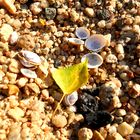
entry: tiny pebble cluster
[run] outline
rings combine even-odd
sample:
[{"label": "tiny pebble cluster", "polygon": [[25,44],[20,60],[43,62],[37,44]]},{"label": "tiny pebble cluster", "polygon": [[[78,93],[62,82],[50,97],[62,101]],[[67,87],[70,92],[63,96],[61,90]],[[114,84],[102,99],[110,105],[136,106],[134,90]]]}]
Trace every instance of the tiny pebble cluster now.
[{"label": "tiny pebble cluster", "polygon": [[[0,0],[0,140],[91,140],[140,140],[140,0],[47,0]],[[54,68],[70,66],[85,60],[88,59],[88,66],[89,78],[88,83],[71,94],[66,95],[56,114],[53,116],[56,105],[60,100],[62,96],[62,92],[52,78],[50,70]]]}]

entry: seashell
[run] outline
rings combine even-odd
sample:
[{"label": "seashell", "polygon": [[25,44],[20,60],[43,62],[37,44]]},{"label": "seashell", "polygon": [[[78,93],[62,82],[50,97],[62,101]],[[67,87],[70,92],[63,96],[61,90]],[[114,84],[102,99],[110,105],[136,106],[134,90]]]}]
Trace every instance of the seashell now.
[{"label": "seashell", "polygon": [[39,56],[37,54],[30,51],[24,51],[22,50],[18,55],[19,59],[20,57],[20,62],[26,67],[32,67],[36,65],[40,65],[41,64],[41,60]]},{"label": "seashell", "polygon": [[88,29],[84,27],[81,27],[77,28],[75,32],[76,36],[80,39],[87,39],[90,35],[90,33]]},{"label": "seashell", "polygon": [[100,51],[106,44],[107,43],[105,37],[104,36],[99,34],[97,34],[90,36],[85,42],[85,47],[90,50],[96,52]]},{"label": "seashell", "polygon": [[76,104],[75,103],[78,99],[78,94],[76,90],[74,93],[73,91],[73,93],[68,95],[64,97],[64,103],[69,106]]},{"label": "seashell", "polygon": [[37,78],[37,73],[36,75],[35,71],[29,70],[31,69],[21,68],[21,70],[20,70],[23,75],[29,78]]},{"label": "seashell", "polygon": [[19,37],[16,31],[15,31],[10,35],[9,42],[11,45],[12,45],[16,43]]},{"label": "seashell", "polygon": [[84,41],[80,39],[76,38],[68,38],[68,42],[69,42],[74,45],[83,45],[84,43]]},{"label": "seashell", "polygon": [[82,63],[87,57],[88,61],[88,68],[96,68],[100,66],[101,64],[102,66],[103,60],[103,59],[99,54],[95,53],[89,53],[85,55],[84,55],[81,60]]}]

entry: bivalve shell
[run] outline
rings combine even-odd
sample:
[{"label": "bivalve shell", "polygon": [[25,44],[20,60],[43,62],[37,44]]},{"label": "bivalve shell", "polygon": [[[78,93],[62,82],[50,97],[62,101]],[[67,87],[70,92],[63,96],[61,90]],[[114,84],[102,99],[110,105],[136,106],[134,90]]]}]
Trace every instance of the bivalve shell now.
[{"label": "bivalve shell", "polygon": [[68,42],[74,45],[83,45],[84,43],[84,41],[80,39],[76,38],[68,38]]},{"label": "bivalve shell", "polygon": [[87,39],[90,35],[90,33],[88,29],[84,27],[81,27],[77,28],[75,32],[76,36],[80,39]]},{"label": "bivalve shell", "polygon": [[64,97],[64,103],[69,106],[76,104],[75,103],[78,99],[78,94],[76,90],[74,93],[73,91],[73,93],[68,95]]},{"label": "bivalve shell", "polygon": [[85,42],[85,47],[90,50],[96,52],[100,51],[106,44],[107,43],[105,37],[103,35],[99,34],[97,34],[90,36]]},{"label": "bivalve shell", "polygon": [[38,65],[42,64],[41,63],[41,60],[39,56],[37,54],[30,51],[24,50],[22,50],[18,55],[20,59],[20,62],[26,67],[32,67]]},{"label": "bivalve shell", "polygon": [[29,70],[31,69],[21,68],[21,70],[20,70],[23,75],[29,78],[37,78],[37,73],[36,75],[35,71]]},{"label": "bivalve shell", "polygon": [[88,61],[88,68],[96,68],[100,66],[101,64],[102,66],[103,60],[103,59],[99,54],[95,53],[89,53],[85,55],[84,55],[81,60],[83,62],[87,57]]}]

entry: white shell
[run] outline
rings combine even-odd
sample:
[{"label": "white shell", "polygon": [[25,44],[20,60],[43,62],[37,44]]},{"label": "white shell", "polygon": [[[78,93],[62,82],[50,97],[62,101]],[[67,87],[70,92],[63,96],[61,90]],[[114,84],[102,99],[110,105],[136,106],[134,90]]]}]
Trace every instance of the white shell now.
[{"label": "white shell", "polygon": [[10,36],[9,41],[10,44],[15,44],[17,41],[19,37],[19,36],[15,30]]},{"label": "white shell", "polygon": [[37,78],[37,73],[36,75],[35,71],[29,70],[31,69],[21,68],[21,70],[20,70],[23,75],[29,78]]},{"label": "white shell", "polygon": [[83,45],[84,43],[84,41],[80,39],[76,38],[68,38],[68,42],[69,42],[74,45]]},{"label": "white shell", "polygon": [[82,63],[87,57],[88,61],[88,68],[96,68],[100,66],[101,64],[102,66],[103,60],[103,59],[99,54],[95,53],[89,53],[85,55],[84,55],[81,60]]},{"label": "white shell", "polygon": [[40,65],[41,64],[41,60],[39,56],[37,54],[30,51],[22,50],[23,51],[19,52],[18,56],[19,56],[20,61],[22,64],[23,65],[26,67],[33,67],[37,65]]},{"label": "white shell", "polygon": [[75,32],[76,36],[80,39],[87,39],[90,35],[90,33],[88,29],[84,27],[81,27],[77,28]]},{"label": "white shell", "polygon": [[105,37],[103,35],[99,34],[97,34],[90,36],[85,42],[85,47],[90,50],[96,52],[100,51],[106,44],[107,43]]},{"label": "white shell", "polygon": [[78,99],[78,93],[76,91],[74,92],[73,93],[68,95],[64,97],[64,103],[69,106],[76,104],[75,103]]}]

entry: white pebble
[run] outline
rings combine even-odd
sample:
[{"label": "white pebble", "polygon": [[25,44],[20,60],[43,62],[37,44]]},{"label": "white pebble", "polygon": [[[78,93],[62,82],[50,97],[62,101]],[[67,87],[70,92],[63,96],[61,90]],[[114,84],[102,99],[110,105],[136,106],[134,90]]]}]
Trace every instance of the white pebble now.
[{"label": "white pebble", "polygon": [[17,41],[19,37],[16,31],[14,31],[10,36],[9,43],[11,44],[15,44]]},{"label": "white pebble", "polygon": [[117,61],[117,57],[113,54],[109,54],[108,56],[107,54],[106,61],[108,63],[116,63]]}]

